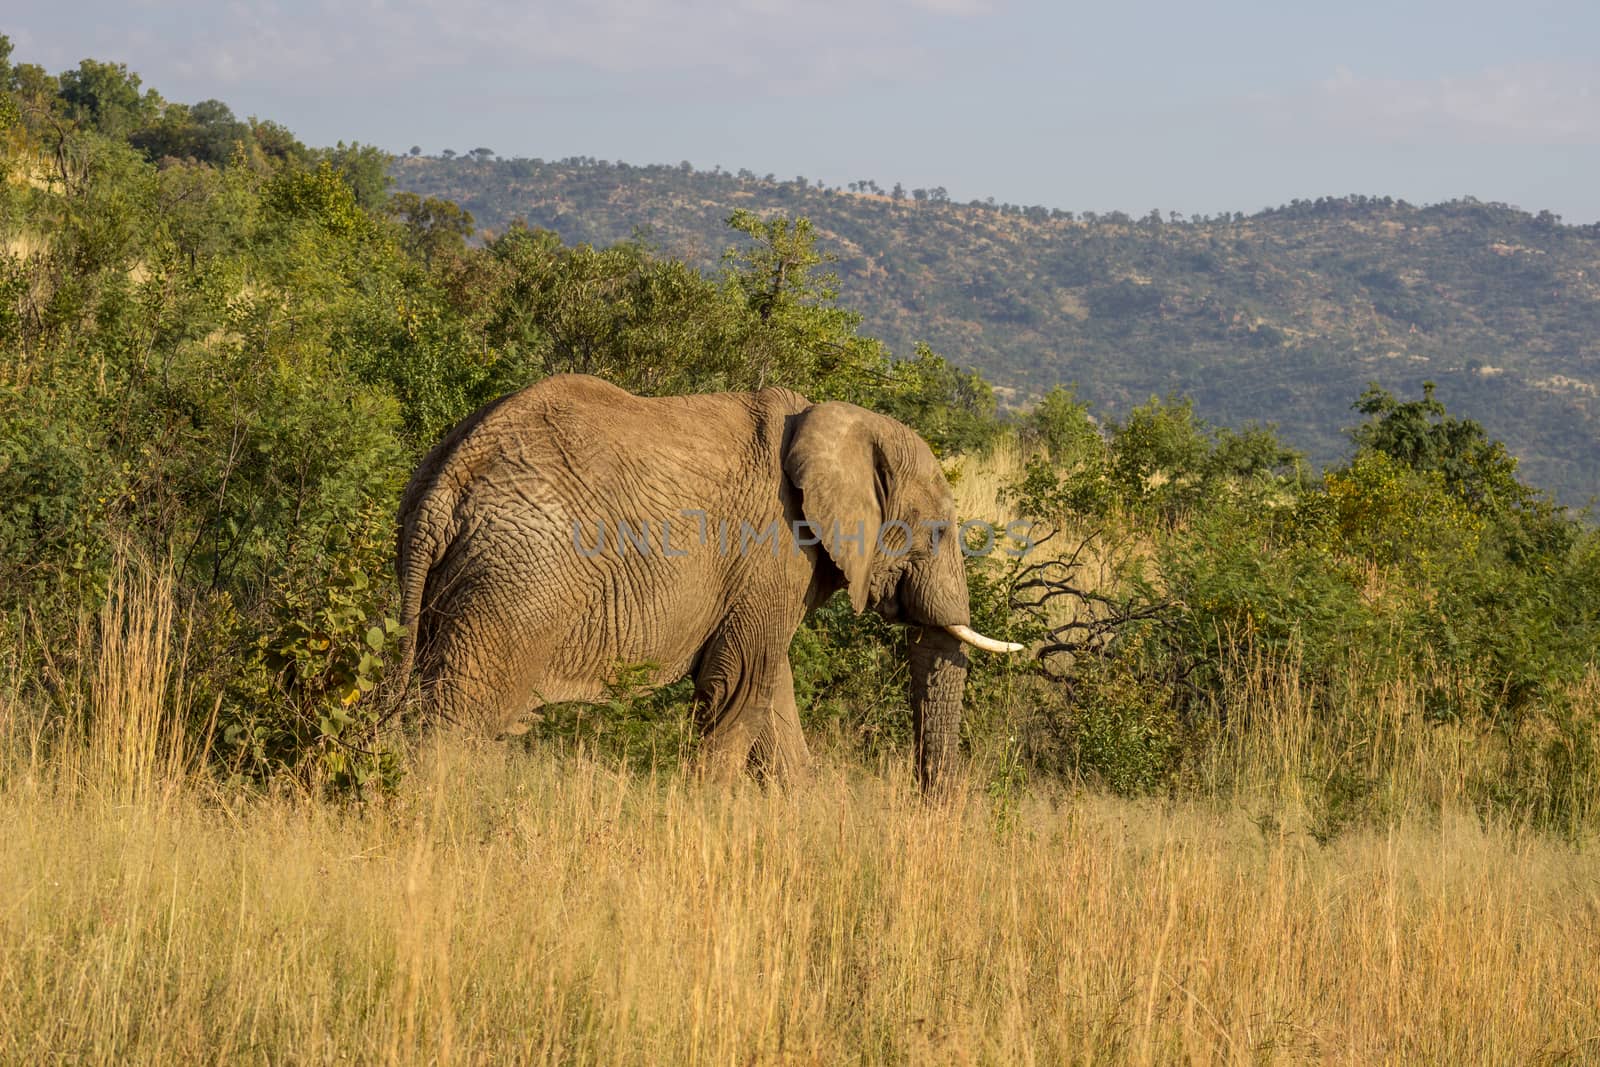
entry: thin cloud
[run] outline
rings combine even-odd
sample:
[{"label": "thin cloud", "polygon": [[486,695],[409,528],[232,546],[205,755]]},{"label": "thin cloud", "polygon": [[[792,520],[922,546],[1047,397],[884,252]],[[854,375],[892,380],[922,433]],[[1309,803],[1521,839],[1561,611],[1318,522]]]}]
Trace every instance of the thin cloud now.
[{"label": "thin cloud", "polygon": [[594,0],[530,3],[525,0],[356,0],[279,0],[262,4],[166,5],[189,14],[184,32],[145,36],[132,27],[122,28],[122,53],[134,67],[173,69],[186,79],[231,85],[306,80],[322,84],[379,84],[424,73],[466,69],[515,76],[520,69],[562,65],[616,75],[620,87],[662,77],[702,84],[733,83],[746,91],[796,92],[849,88],[889,78],[914,80],[937,67],[925,39],[929,30],[953,21],[986,17],[998,9],[992,0]]},{"label": "thin cloud", "polygon": [[1574,64],[1532,63],[1491,68],[1468,75],[1424,80],[1363,76],[1341,66],[1310,91],[1257,100],[1270,123],[1313,135],[1336,134],[1364,142],[1487,145],[1600,145],[1600,67]]},{"label": "thin cloud", "polygon": [[509,58],[527,57],[580,65],[622,75],[679,74],[730,78],[747,85],[774,88],[851,84],[892,73],[911,73],[925,53],[914,41],[926,23],[985,14],[989,6],[972,0],[729,0],[596,0],[531,8],[512,0],[433,0],[435,34],[447,37],[463,52]]}]

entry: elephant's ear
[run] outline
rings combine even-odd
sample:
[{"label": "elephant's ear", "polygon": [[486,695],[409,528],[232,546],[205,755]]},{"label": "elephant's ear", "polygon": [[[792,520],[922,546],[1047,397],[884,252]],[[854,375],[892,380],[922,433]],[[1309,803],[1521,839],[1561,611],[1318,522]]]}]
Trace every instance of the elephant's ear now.
[{"label": "elephant's ear", "polygon": [[799,416],[783,463],[788,479],[800,490],[802,511],[845,578],[851,603],[858,613],[866,606],[876,543],[884,512],[885,466],[874,423],[881,417],[849,403],[826,402],[813,405]]}]

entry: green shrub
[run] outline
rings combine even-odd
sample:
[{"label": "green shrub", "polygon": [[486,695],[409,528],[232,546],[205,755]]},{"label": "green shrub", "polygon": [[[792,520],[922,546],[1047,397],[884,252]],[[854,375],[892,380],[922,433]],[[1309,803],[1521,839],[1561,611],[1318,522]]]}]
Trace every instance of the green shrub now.
[{"label": "green shrub", "polygon": [[1106,518],[1118,499],[1104,463],[1091,458],[1062,470],[1045,457],[1033,457],[1026,462],[1022,476],[1003,490],[1003,497],[1022,514],[1058,528],[1077,518]]},{"label": "green shrub", "polygon": [[1089,413],[1089,404],[1078,399],[1076,389],[1057,385],[1041,398],[1021,422],[1025,444],[1041,446],[1050,464],[1069,467],[1102,458],[1105,448],[1104,438],[1099,427]]},{"label": "green shrub", "polygon": [[837,739],[872,762],[889,752],[910,750],[911,722],[906,707],[908,679],[903,630],[887,623],[874,613],[854,613],[847,597],[841,593],[828,600],[797,631],[789,653],[803,727]]},{"label": "green shrub", "polygon": [[339,789],[393,786],[399,767],[390,726],[394,706],[380,696],[379,686],[386,660],[394,656],[403,630],[394,616],[393,591],[388,579],[393,526],[386,511],[369,506],[350,525],[329,533],[324,553],[274,577],[262,607],[250,615],[235,612],[225,594],[218,610],[219,622],[232,623],[224,655],[241,659],[230,671],[226,662],[214,664],[213,676],[223,675],[218,701],[220,754],[238,772],[259,779],[286,772]]},{"label": "green shrub", "polygon": [[659,668],[654,663],[620,664],[606,685],[604,698],[595,704],[561,703],[546,705],[535,715],[525,735],[525,743],[579,750],[642,772],[672,769],[689,764],[698,747],[698,731],[694,721],[693,682],[689,677],[658,688],[649,683]]},{"label": "green shrub", "polygon": [[1076,776],[1125,796],[1164,790],[1175,780],[1187,749],[1188,731],[1175,706],[1172,689],[1159,676],[1141,668],[1139,647],[1128,647],[1109,657],[1088,657],[1081,663],[1072,687],[1073,695],[1064,724],[1071,769]]}]

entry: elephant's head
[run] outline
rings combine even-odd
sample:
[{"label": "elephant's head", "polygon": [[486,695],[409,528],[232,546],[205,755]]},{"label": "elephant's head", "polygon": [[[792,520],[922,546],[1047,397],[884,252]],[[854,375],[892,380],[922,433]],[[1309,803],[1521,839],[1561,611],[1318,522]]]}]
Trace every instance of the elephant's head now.
[{"label": "elephant's head", "polygon": [[937,791],[947,785],[957,752],[962,695],[967,671],[966,643],[993,652],[1013,652],[1023,647],[983,637],[971,630],[965,571],[952,494],[942,471],[926,442],[902,423],[847,403],[825,401],[798,414],[783,463],[788,478],[799,491],[802,512],[815,531],[857,611],[870,607],[887,618],[909,624],[911,696],[919,780],[925,790]]}]

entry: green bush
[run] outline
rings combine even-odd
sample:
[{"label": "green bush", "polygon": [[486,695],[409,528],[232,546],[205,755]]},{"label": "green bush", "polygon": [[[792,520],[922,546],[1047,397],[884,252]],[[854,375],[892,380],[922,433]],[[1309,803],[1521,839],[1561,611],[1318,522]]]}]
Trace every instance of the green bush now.
[{"label": "green bush", "polygon": [[1122,795],[1136,795],[1164,790],[1174,782],[1188,747],[1188,728],[1177,710],[1171,688],[1159,676],[1140,668],[1141,648],[1125,646],[1115,657],[1086,657],[1073,684],[1073,696],[1063,727],[1072,774]]},{"label": "green bush", "polygon": [[690,763],[698,747],[698,732],[694,721],[693,680],[687,678],[659,688],[649,684],[658,667],[653,663],[620,665],[606,685],[604,699],[595,704],[563,703],[546,705],[533,717],[523,743],[581,751],[645,772],[674,769]]},{"label": "green bush", "polygon": [[906,710],[907,676],[904,632],[871,613],[855,614],[846,596],[840,592],[819,608],[799,629],[789,651],[803,727],[837,739],[866,759],[874,761],[887,752],[908,750],[911,743],[911,722]]},{"label": "green bush", "polygon": [[[322,552],[274,575],[258,613],[248,616],[233,611],[226,597],[219,606],[219,622],[232,623],[225,655],[239,658],[218,693],[220,755],[237,771],[258,778],[289,772],[341,789],[392,786],[399,767],[389,726],[395,708],[379,694],[385,662],[395,655],[403,629],[394,617],[393,591],[389,582],[392,527],[387,511],[369,505],[346,526],[330,532]],[[219,662],[212,677],[228,666]]]},{"label": "green bush", "polygon": [[1088,403],[1078,399],[1076,389],[1057,385],[1042,397],[1020,422],[1025,444],[1041,446],[1050,463],[1061,466],[1071,466],[1101,458],[1104,451],[1104,439],[1099,427],[1090,415]]}]

